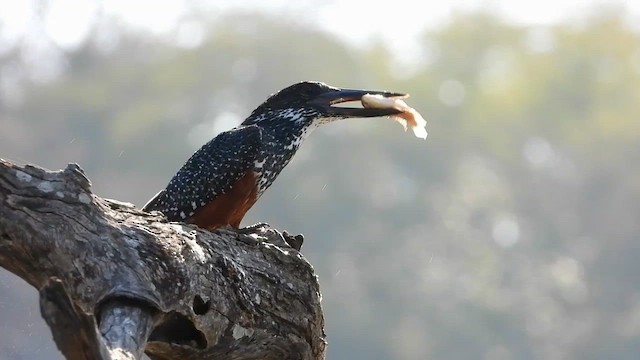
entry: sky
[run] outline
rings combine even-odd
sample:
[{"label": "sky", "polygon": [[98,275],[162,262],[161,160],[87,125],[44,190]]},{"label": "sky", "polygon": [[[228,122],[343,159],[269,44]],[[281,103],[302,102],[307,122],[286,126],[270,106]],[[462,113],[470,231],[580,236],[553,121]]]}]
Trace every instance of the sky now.
[{"label": "sky", "polygon": [[39,13],[47,15],[43,31],[59,45],[66,48],[76,46],[84,40],[96,18],[102,14],[112,15],[129,26],[160,35],[172,31],[194,14],[189,10],[205,10],[213,16],[235,10],[251,10],[274,13],[310,22],[335,34],[347,41],[362,43],[379,36],[391,42],[397,42],[414,34],[425,28],[434,28],[446,23],[452,14],[482,9],[487,9],[502,16],[510,22],[528,25],[543,25],[575,19],[599,4],[618,4],[624,8],[632,23],[640,23],[640,0],[565,0],[543,1],[519,0],[455,0],[424,3],[413,0],[400,0],[302,1],[280,0],[263,1],[215,0],[196,1],[182,0],[111,0],[107,1],[87,0],[0,0],[0,40],[9,43],[29,32],[34,31],[31,19]]},{"label": "sky", "polygon": [[[0,56],[19,46],[30,79],[43,82],[54,79],[62,72],[63,52],[81,45],[101,19],[113,19],[123,27],[152,34],[183,47],[197,47],[204,39],[206,22],[233,11],[252,11],[271,14],[325,30],[353,46],[367,46],[373,40],[382,40],[392,51],[397,69],[409,69],[427,54],[420,54],[416,45],[417,35],[426,29],[436,29],[444,25],[455,14],[482,10],[497,14],[510,23],[534,27],[563,22],[574,22],[579,25],[580,20],[597,11],[603,4],[620,7],[631,25],[640,29],[640,0],[565,0],[543,1],[519,0],[453,0],[424,3],[414,0],[395,0],[391,1],[373,0],[297,0],[134,0],[0,0]],[[0,74],[0,90],[11,87],[22,75],[11,69],[4,69]],[[101,33],[108,45],[110,35],[108,30]]]}]

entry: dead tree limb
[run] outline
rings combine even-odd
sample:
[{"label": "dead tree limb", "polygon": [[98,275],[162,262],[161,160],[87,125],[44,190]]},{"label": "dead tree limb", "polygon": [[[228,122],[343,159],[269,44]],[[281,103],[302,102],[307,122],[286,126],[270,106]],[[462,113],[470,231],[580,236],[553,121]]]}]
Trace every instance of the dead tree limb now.
[{"label": "dead tree limb", "polygon": [[160,214],[151,215],[137,210],[130,204],[100,198],[92,194],[89,181],[77,165],[71,163],[65,170],[53,172],[29,165],[23,167],[0,159],[0,265],[40,290],[41,312],[52,331],[56,344],[67,359],[140,359],[143,352],[153,359],[324,359],[325,346],[319,286],[312,268],[299,252],[289,247],[278,231],[265,227],[246,233],[226,229],[211,233],[188,225],[166,222]]}]

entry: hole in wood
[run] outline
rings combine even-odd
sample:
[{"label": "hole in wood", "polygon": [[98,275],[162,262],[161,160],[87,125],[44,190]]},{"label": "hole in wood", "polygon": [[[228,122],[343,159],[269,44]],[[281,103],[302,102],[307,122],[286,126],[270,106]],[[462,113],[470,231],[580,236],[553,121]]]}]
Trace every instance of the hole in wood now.
[{"label": "hole in wood", "polygon": [[205,335],[195,327],[191,321],[185,316],[176,312],[171,312],[166,315],[156,327],[151,334],[148,341],[155,341],[189,346],[201,349],[205,349],[207,346],[207,341]]},{"label": "hole in wood", "polygon": [[195,295],[193,302],[193,306],[192,306],[194,313],[198,315],[202,315],[206,314],[209,310],[211,306],[211,302],[210,300],[204,301],[201,296],[197,295]]}]

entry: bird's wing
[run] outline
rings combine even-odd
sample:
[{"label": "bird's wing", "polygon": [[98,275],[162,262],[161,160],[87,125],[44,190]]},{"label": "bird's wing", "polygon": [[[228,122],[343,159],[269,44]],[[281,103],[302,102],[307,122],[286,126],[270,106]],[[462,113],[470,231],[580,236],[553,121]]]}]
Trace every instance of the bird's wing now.
[{"label": "bird's wing", "polygon": [[252,169],[256,161],[262,138],[262,131],[258,126],[253,125],[237,128],[220,134],[196,151],[171,180],[165,189],[161,191],[144,206],[143,211],[160,211],[171,221],[179,221],[187,219],[199,209],[212,201],[218,196],[224,194],[248,171]]}]

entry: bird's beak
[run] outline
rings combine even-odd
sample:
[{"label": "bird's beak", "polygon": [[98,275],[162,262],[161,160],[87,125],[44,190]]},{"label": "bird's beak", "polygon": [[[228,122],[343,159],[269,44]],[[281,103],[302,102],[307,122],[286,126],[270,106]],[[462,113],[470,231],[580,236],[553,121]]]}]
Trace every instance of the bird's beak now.
[{"label": "bird's beak", "polygon": [[390,98],[399,97],[405,97],[407,94],[380,91],[354,90],[350,89],[337,89],[321,94],[310,100],[311,104],[318,106],[327,114],[345,117],[373,117],[393,115],[402,112],[392,108],[387,109],[369,108],[336,107],[332,105],[354,101],[360,101],[362,97],[367,94],[375,95],[379,95]]}]

